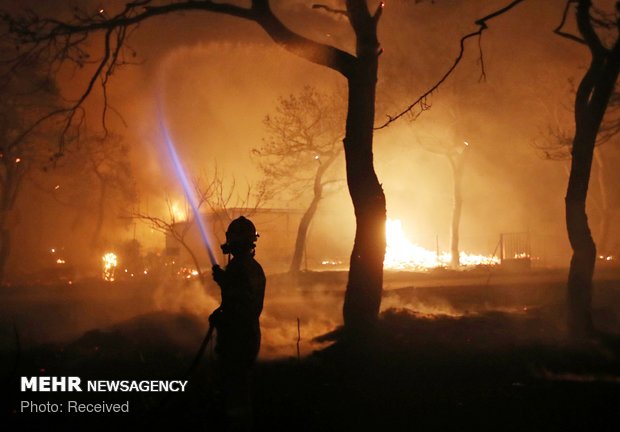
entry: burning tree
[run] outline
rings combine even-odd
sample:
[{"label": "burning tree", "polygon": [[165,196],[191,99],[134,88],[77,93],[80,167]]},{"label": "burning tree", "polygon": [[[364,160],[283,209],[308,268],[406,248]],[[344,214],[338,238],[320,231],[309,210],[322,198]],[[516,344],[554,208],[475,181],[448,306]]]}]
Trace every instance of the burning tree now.
[{"label": "burning tree", "polygon": [[[593,330],[591,309],[592,299],[592,281],[596,258],[596,247],[589,228],[586,210],[586,201],[594,150],[604,116],[613,93],[620,69],[620,1],[615,4],[615,14],[606,13],[593,7],[591,0],[567,0],[563,18],[555,32],[561,36],[584,45],[588,48],[591,56],[590,64],[577,89],[574,108],[575,132],[572,142],[571,157],[571,167],[566,196],[566,220],[568,236],[573,252],[570,267],[567,288],[569,330],[576,336],[589,335]],[[580,36],[562,31],[572,3],[576,3],[576,21]]]},{"label": "burning tree", "polygon": [[261,147],[253,150],[258,157],[258,163],[265,177],[270,179],[272,187],[279,191],[287,191],[295,198],[305,195],[308,190],[312,190],[312,198],[300,221],[289,271],[294,274],[300,270],[309,227],[316,212],[327,185],[339,181],[325,178],[326,173],[342,153],[341,139],[342,133],[340,127],[344,112],[343,105],[337,96],[324,94],[311,87],[307,87],[299,94],[280,99],[274,115],[267,116],[264,121],[269,135]]}]

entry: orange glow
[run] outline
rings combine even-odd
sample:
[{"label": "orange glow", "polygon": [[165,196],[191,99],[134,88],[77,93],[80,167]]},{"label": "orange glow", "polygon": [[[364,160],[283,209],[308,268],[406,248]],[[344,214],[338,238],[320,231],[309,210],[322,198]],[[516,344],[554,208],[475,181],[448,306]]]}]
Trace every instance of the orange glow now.
[{"label": "orange glow", "polygon": [[115,280],[115,274],[116,268],[118,264],[118,258],[116,254],[110,252],[103,255],[102,259],[103,263],[103,279],[111,282]]},{"label": "orange glow", "polygon": [[[384,260],[384,268],[395,270],[426,270],[438,267],[444,267],[449,265],[451,261],[451,254],[446,252],[439,253],[425,249],[410,242],[404,234],[400,220],[387,219],[386,224],[386,239],[387,243],[386,252]],[[499,258],[492,256],[487,256],[470,254],[461,251],[460,258],[461,266],[492,265],[500,263]]]},{"label": "orange glow", "polygon": [[175,201],[171,205],[170,210],[172,217],[175,222],[185,221],[187,218],[187,214],[185,210],[183,210],[179,203]]}]

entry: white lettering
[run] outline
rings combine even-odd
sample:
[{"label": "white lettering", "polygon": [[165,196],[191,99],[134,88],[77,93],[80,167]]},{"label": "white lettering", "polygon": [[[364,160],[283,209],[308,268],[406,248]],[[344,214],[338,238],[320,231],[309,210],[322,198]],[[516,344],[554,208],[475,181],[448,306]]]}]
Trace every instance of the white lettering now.
[{"label": "white lettering", "polygon": [[37,391],[37,377],[31,377],[29,378],[25,377],[21,377],[21,391],[23,392],[27,390],[36,391]]},{"label": "white lettering", "polygon": [[115,380],[97,380],[95,381],[87,381],[87,390],[93,392],[184,392],[188,381],[170,380],[172,381],[142,380],[144,381],[122,380],[117,381]]},{"label": "white lettering", "polygon": [[39,377],[39,390],[37,391],[45,392],[49,392],[50,390],[50,384],[51,378],[49,377]]},{"label": "white lettering", "polygon": [[53,376],[55,377],[51,377],[52,381],[51,383],[51,387],[52,391],[60,391],[64,392],[66,389],[66,381],[64,377],[57,377]]},{"label": "white lettering", "polygon": [[49,402],[41,403],[37,403],[30,401],[21,401],[20,406],[20,412],[39,413],[55,413],[62,412],[62,404],[53,403]]},{"label": "white lettering", "polygon": [[79,377],[68,377],[68,382],[69,380],[68,387],[68,391],[77,391],[81,392],[82,391],[80,386],[81,380]]},{"label": "white lettering", "polygon": [[44,377],[21,377],[21,383],[20,387],[22,392],[29,391],[51,392],[82,391],[80,386],[81,380],[79,377],[59,377],[55,376],[51,377],[48,376]]},{"label": "white lettering", "polygon": [[68,412],[90,413],[97,412],[95,413],[108,412],[120,412],[129,413],[129,401],[122,404],[116,404],[103,402],[99,403],[79,403],[76,401],[68,401],[67,408],[68,406]]}]

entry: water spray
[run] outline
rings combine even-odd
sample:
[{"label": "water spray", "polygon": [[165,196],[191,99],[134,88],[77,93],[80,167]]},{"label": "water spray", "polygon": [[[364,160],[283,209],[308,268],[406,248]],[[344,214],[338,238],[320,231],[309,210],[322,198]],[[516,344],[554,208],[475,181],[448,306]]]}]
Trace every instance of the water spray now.
[{"label": "water spray", "polygon": [[200,214],[196,194],[189,181],[186,173],[180,160],[173,141],[165,122],[160,103],[158,105],[158,117],[166,148],[172,161],[177,177],[180,182],[187,200],[192,210],[193,216],[197,223],[203,243],[208,254],[212,266],[218,265],[217,260],[212,248],[207,229],[205,223]]},{"label": "water spray", "polygon": [[[211,245],[205,223],[200,214],[195,191],[190,184],[186,173],[180,160],[173,141],[165,122],[161,106],[161,100],[159,100],[158,107],[158,119],[166,147],[173,164],[177,177],[181,184],[187,200],[191,207],[194,218],[197,222],[202,240],[212,266],[218,266],[217,260]],[[193,373],[198,366],[203,355],[213,335],[214,328],[209,319],[209,326],[205,336],[192,362],[185,375],[188,377]],[[167,403],[168,397],[162,401],[162,406]]]}]

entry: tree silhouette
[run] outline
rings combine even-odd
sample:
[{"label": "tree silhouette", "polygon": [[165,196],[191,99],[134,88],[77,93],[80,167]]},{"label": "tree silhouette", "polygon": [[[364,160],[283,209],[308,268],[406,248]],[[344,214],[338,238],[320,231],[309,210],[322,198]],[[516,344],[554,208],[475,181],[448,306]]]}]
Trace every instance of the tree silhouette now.
[{"label": "tree silhouette", "polygon": [[[229,210],[233,207],[237,208],[241,207],[246,210],[245,216],[251,216],[258,209],[264,205],[267,194],[264,183],[260,183],[258,188],[254,190],[248,185],[245,195],[239,195],[234,180],[230,184],[226,184],[216,167],[210,177],[202,176],[195,177],[192,181],[194,192],[196,209],[200,212],[200,217],[204,217],[208,209],[217,220],[223,231],[233,219],[233,215],[229,214]],[[180,210],[177,203],[166,197],[165,202],[167,215],[163,216],[139,211],[132,212],[129,217],[144,223],[152,229],[169,236],[181,246],[188,254],[203,284],[206,280],[207,275],[199,258],[199,254],[189,236],[190,232],[195,229],[197,215],[193,214],[189,204]]]},{"label": "tree silhouette", "polygon": [[[600,215],[597,237],[598,257],[605,259],[610,256],[609,243],[609,232],[613,215],[613,210],[617,203],[617,199],[610,189],[613,184],[613,173],[609,168],[609,163],[606,159],[610,156],[609,151],[609,146],[615,146],[618,132],[616,116],[620,113],[620,106],[614,100],[615,91],[611,99],[596,142],[593,157],[593,166],[599,194],[593,197],[589,193],[590,203],[594,205]],[[542,137],[534,142],[534,147],[543,159],[563,162],[570,161],[573,141],[574,130],[567,129],[563,113],[555,113],[551,115],[554,119],[547,127]],[[567,176],[571,173],[567,166]],[[575,98],[575,91],[571,95]]]},{"label": "tree silhouette", "polygon": [[[10,66],[0,61],[0,92],[2,96],[0,103],[0,283],[4,282],[7,264],[11,251],[11,231],[18,222],[16,203],[28,172],[34,168],[46,165],[54,154],[55,148],[47,137],[52,135],[54,124],[48,113],[55,110],[58,99],[58,93],[54,84],[46,75],[37,61],[31,60]],[[3,45],[2,50],[3,59],[7,54],[7,49]]]},{"label": "tree silhouette", "polygon": [[287,192],[295,198],[306,196],[308,191],[312,191],[312,198],[299,223],[293,254],[289,269],[291,273],[299,272],[304,252],[308,230],[320,202],[324,195],[324,187],[339,180],[325,179],[325,174],[342,153],[342,135],[341,126],[344,115],[344,105],[337,96],[321,93],[310,87],[305,87],[299,94],[280,99],[274,114],[266,117],[264,121],[268,134],[261,147],[252,151],[258,158],[258,163],[265,177],[275,189],[281,193]]},{"label": "tree silhouette", "polygon": [[[448,137],[441,137],[428,134],[418,135],[418,142],[423,149],[432,153],[445,157],[451,169],[453,194],[452,195],[453,203],[450,231],[450,243],[451,261],[450,266],[457,269],[460,265],[460,252],[459,248],[460,228],[460,222],[463,204],[462,191],[462,183],[464,164],[469,148],[469,142],[465,141],[453,131],[457,128],[453,125],[444,125],[444,128],[454,132],[448,133]],[[455,112],[451,112],[455,122],[457,121]]]},{"label": "tree silhouette", "polygon": [[[567,286],[568,314],[568,327],[572,334],[579,337],[591,334],[593,330],[591,304],[592,306],[592,281],[596,257],[596,247],[589,228],[586,210],[586,201],[594,150],[605,112],[613,93],[620,69],[620,20],[616,17],[620,10],[620,1],[615,4],[616,16],[609,16],[594,8],[590,0],[576,0],[576,20],[580,36],[575,36],[562,30],[566,21],[570,7],[575,1],[569,0],[566,4],[562,21],[556,29],[556,33],[586,46],[591,54],[590,64],[576,91],[574,110],[575,132],[572,142],[571,157],[571,167],[566,196],[566,220],[568,236],[573,252],[571,261]],[[607,43],[609,47],[604,43],[604,39],[614,39]],[[609,37],[609,30],[615,33]]]}]

